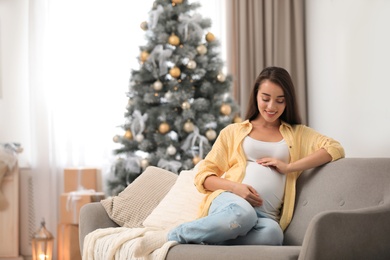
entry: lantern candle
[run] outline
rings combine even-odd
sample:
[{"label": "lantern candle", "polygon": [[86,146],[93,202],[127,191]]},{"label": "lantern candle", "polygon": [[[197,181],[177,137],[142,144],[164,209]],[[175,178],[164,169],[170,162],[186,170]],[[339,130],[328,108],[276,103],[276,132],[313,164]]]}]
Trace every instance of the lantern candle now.
[{"label": "lantern candle", "polygon": [[54,238],[52,234],[46,229],[44,220],[42,220],[41,225],[41,227],[33,234],[32,241],[32,259],[35,260],[52,260],[53,248]]}]

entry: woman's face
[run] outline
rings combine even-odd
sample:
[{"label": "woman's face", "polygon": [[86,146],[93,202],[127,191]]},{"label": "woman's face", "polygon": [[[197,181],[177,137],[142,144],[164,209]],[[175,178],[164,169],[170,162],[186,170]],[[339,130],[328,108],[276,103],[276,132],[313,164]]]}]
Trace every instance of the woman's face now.
[{"label": "woman's face", "polygon": [[271,123],[275,122],[279,122],[279,118],[283,113],[286,107],[286,104],[283,89],[278,85],[268,80],[264,80],[260,85],[259,90],[257,94],[258,109],[261,116],[265,121]]}]

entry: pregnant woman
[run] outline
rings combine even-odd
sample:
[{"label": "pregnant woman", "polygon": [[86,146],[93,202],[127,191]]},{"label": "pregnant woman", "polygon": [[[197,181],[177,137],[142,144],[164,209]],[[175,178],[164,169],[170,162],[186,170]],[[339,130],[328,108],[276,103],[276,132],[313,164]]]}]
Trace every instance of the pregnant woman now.
[{"label": "pregnant woman", "polygon": [[186,243],[236,245],[283,245],[283,232],[292,220],[295,198],[295,189],[296,181],[302,171],[319,166],[338,159],[344,157],[344,150],[340,143],[333,139],[323,135],[302,124],[298,113],[295,92],[291,77],[285,69],[277,67],[269,67],[264,69],[256,79],[248,104],[248,109],[245,122],[231,124],[221,131],[211,150],[199,166],[199,170],[195,178],[195,185],[199,191],[206,194],[204,201],[200,204],[199,218],[193,221],[185,223],[166,232],[161,232],[159,237],[154,236],[154,242],[142,243],[141,239],[137,250],[140,256],[151,252],[167,241],[176,241],[180,243]]}]

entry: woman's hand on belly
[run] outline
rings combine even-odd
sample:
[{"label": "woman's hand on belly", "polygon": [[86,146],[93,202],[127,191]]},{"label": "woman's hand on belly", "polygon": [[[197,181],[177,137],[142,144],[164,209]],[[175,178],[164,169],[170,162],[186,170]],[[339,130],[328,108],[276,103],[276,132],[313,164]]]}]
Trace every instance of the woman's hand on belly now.
[{"label": "woman's hand on belly", "polygon": [[288,164],[280,160],[273,158],[267,157],[269,158],[262,158],[255,161],[262,166],[271,167],[273,168],[280,173],[285,174],[289,173]]},{"label": "woman's hand on belly", "polygon": [[257,207],[261,206],[263,204],[263,200],[262,199],[255,189],[251,186],[246,184],[236,183],[233,187],[232,192],[237,195],[243,198],[249,202],[252,206]]}]

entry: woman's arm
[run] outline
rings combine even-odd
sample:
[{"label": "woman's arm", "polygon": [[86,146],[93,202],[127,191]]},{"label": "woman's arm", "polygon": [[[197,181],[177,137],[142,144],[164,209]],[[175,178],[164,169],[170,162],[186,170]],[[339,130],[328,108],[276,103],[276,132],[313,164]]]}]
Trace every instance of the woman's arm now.
[{"label": "woman's arm", "polygon": [[258,163],[264,166],[274,167],[278,172],[285,174],[298,171],[303,171],[309,169],[314,168],[329,162],[332,161],[332,157],[325,149],[321,148],[315,152],[301,159],[291,163],[287,164],[277,159],[273,158],[262,158],[257,160],[257,164]]},{"label": "woman's arm", "polygon": [[263,202],[259,195],[253,187],[249,185],[239,183],[222,178],[213,175],[206,178],[203,185],[205,189],[209,190],[210,191],[214,191],[220,189],[222,189],[233,193],[243,198],[249,202],[252,206],[261,206]]}]

